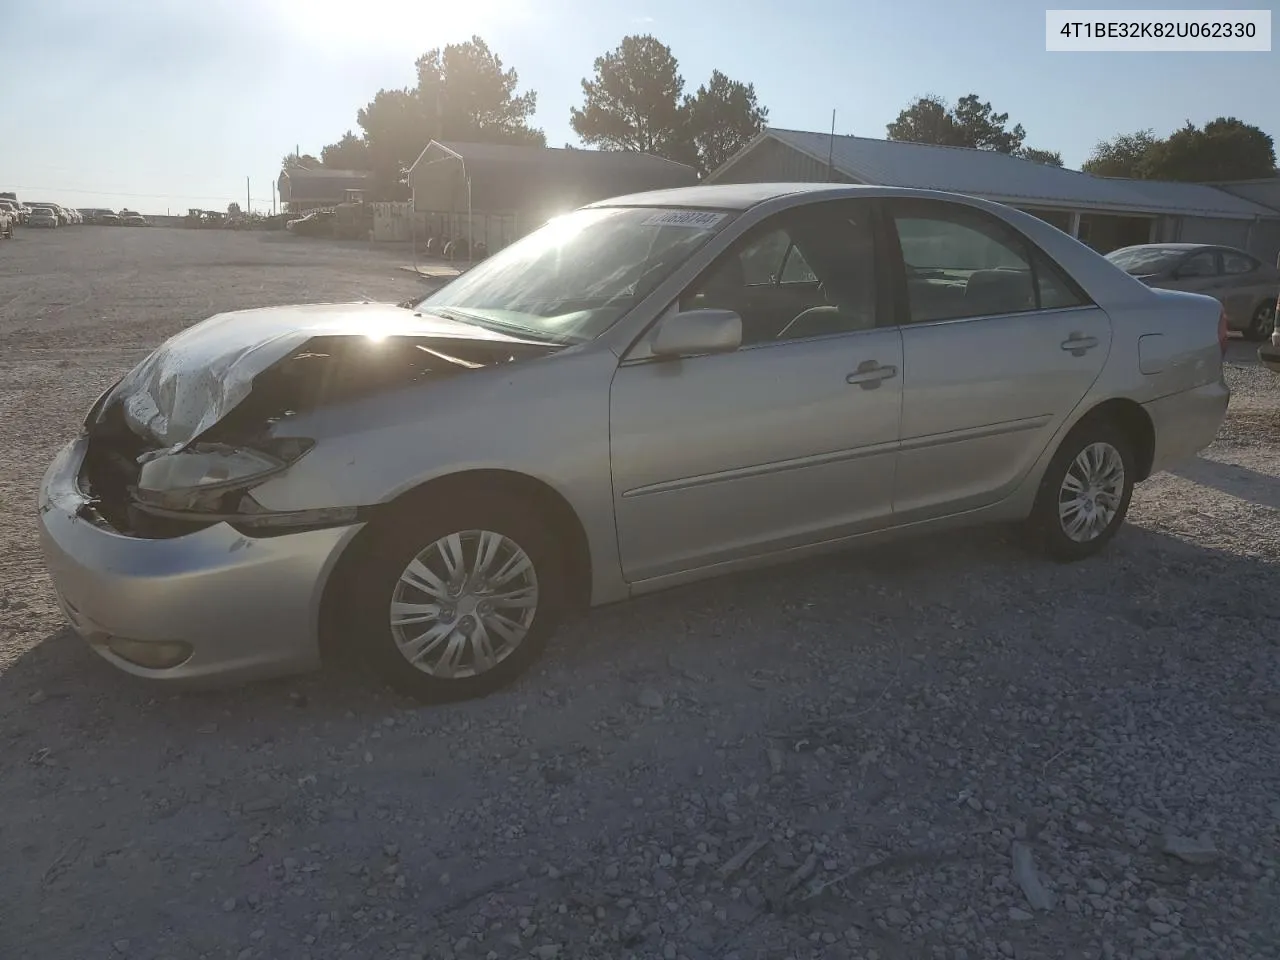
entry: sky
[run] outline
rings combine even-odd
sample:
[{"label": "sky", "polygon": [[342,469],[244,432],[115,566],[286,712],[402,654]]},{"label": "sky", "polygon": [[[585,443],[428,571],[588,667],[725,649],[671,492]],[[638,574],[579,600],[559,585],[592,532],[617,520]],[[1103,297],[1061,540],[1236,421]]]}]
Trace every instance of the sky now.
[{"label": "sky", "polygon": [[[162,213],[246,203],[246,178],[253,209],[268,210],[281,158],[296,146],[314,155],[349,129],[360,133],[355,114],[379,89],[413,85],[415,58],[430,49],[479,34],[539,99],[534,123],[545,131],[550,146],[579,143],[569,124],[569,107],[582,104],[581,80],[592,73],[594,59],[632,33],[651,33],[672,48],[690,93],[717,68],[736,80],[753,83],[774,127],[828,131],[835,110],[837,133],[876,137],[917,96],[934,93],[953,101],[972,91],[1027,129],[1026,145],[1059,151],[1068,167],[1079,168],[1098,140],[1150,127],[1163,136],[1190,120],[1198,125],[1223,114],[1257,125],[1280,140],[1280,46],[1269,53],[1046,53],[1044,7],[1026,0],[899,0],[877,4],[824,0],[446,0],[0,0],[0,35],[7,38],[0,102],[0,190],[15,190],[21,199]],[[1255,1],[1234,6],[1264,9],[1276,0]]]}]

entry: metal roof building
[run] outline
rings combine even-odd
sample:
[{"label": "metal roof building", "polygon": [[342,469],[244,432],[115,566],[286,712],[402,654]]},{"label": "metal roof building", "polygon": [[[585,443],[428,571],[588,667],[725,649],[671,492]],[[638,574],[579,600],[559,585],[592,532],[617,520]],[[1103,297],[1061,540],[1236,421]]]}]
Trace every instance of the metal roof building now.
[{"label": "metal roof building", "polygon": [[479,239],[482,224],[496,217],[515,223],[510,233],[519,236],[553,216],[595,201],[622,194],[696,184],[698,175],[692,167],[651,155],[624,151],[608,151],[484,143],[441,142],[431,141],[408,170],[415,212],[441,215],[457,229],[457,217],[471,215]]},{"label": "metal roof building", "polygon": [[1006,203],[1041,217],[1104,252],[1124,245],[1154,241],[1218,242],[1247,249],[1271,263],[1280,249],[1280,209],[1216,185],[1102,178],[991,151],[768,128],[703,182],[834,181],[946,190]]},{"label": "metal roof building", "polygon": [[351,199],[360,199],[370,184],[371,173],[367,171],[344,170],[322,167],[311,168],[293,167],[282,171],[278,180],[279,199],[288,211],[299,211],[338,204]]}]

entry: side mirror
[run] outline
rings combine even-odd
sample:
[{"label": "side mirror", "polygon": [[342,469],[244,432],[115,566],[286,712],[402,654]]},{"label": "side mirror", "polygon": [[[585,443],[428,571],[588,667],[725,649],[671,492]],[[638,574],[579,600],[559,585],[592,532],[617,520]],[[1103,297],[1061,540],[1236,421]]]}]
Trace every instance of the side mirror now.
[{"label": "side mirror", "polygon": [[655,356],[671,358],[731,352],[739,348],[742,341],[742,324],[740,316],[735,311],[720,309],[696,309],[672,314],[660,320],[651,345],[651,351]]}]

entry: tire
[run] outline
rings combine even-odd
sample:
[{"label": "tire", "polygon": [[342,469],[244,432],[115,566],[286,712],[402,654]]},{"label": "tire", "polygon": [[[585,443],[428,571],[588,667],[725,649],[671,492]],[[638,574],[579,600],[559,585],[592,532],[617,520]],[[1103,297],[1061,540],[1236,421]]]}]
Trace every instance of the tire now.
[{"label": "tire", "polygon": [[1251,316],[1249,325],[1243,332],[1243,336],[1247,341],[1256,342],[1267,339],[1274,328],[1276,317],[1276,300],[1267,300],[1259,304]]},{"label": "tire", "polygon": [[[1074,562],[1096,554],[1115,536],[1126,517],[1133,491],[1136,468],[1132,441],[1120,427],[1110,420],[1087,418],[1071,430],[1058,449],[1045,472],[1027,525],[1033,547],[1060,562]],[[1084,479],[1086,450],[1091,452],[1092,462],[1101,468],[1094,474],[1110,481],[1109,497],[1101,498],[1100,512],[1064,512],[1062,504],[1066,502],[1068,477],[1079,486]],[[1100,528],[1091,529],[1086,519],[1084,529],[1074,536],[1067,531],[1087,516],[1105,517],[1108,500],[1114,502],[1114,511]],[[1114,467],[1118,463],[1120,473],[1117,478]]]},{"label": "tire", "polygon": [[[564,609],[567,590],[565,564],[554,533],[532,505],[501,494],[445,504],[416,502],[372,531],[358,562],[349,567],[348,641],[356,643],[369,666],[394,689],[419,701],[437,703],[460,701],[486,695],[508,685],[528,669],[541,655]],[[465,568],[473,573],[482,566],[478,561],[483,544],[498,547],[488,568],[490,591],[463,590],[454,599],[440,589],[447,574],[446,551],[454,555],[461,546]],[[451,608],[445,617],[425,610],[401,627],[392,624],[392,603],[440,609],[435,597],[443,597]],[[483,634],[495,664],[479,670],[482,647],[475,640]],[[488,596],[519,600],[519,606],[483,599]],[[517,572],[494,585],[492,573]],[[455,676],[443,661],[454,655]],[[525,629],[516,643],[512,625]],[[423,663],[417,667],[409,658],[415,652]]]}]

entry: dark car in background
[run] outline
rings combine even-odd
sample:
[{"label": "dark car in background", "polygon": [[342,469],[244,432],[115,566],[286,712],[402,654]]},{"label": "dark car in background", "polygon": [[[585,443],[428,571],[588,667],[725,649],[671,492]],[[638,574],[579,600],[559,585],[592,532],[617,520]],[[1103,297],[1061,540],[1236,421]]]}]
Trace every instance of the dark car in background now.
[{"label": "dark car in background", "polygon": [[1131,246],[1112,251],[1105,257],[1117,266],[1153,287],[1191,291],[1212,296],[1223,304],[1230,330],[1241,332],[1247,340],[1260,341],[1270,336],[1275,327],[1277,300],[1280,295],[1280,268],[1266,264],[1246,252],[1226,246],[1188,243],[1162,243]]}]

